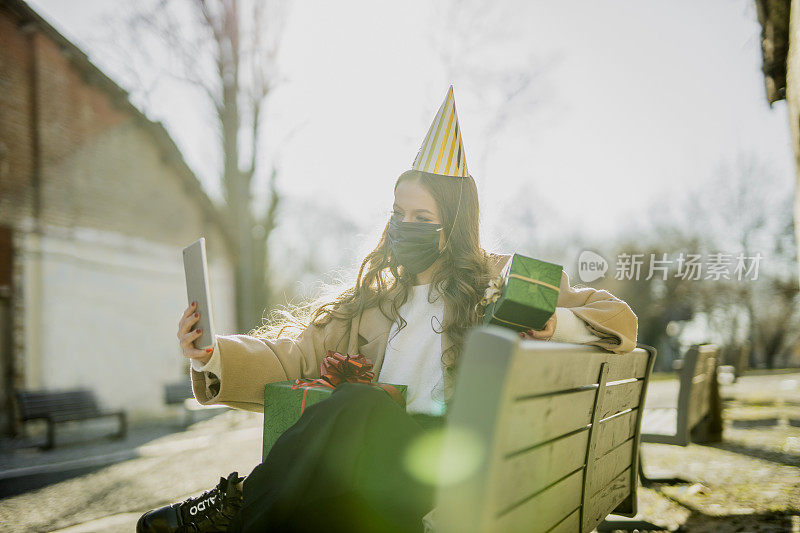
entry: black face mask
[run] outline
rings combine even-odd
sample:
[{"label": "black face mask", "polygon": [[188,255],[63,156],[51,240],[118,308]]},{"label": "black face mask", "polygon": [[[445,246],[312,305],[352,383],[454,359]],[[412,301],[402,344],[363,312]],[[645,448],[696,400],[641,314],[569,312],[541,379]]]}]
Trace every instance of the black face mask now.
[{"label": "black face mask", "polygon": [[411,273],[416,275],[429,268],[441,254],[438,247],[443,226],[439,224],[410,222],[403,222],[393,215],[390,220],[387,234],[392,251],[398,262]]}]

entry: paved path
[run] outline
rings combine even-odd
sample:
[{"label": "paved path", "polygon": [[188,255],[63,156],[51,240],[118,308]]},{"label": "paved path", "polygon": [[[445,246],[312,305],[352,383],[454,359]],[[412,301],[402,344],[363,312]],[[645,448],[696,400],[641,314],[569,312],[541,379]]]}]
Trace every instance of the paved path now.
[{"label": "paved path", "polygon": [[122,513],[87,522],[55,531],[52,533],[102,533],[116,531],[126,531],[131,532],[135,530],[136,523],[139,519],[140,513]]},{"label": "paved path", "polygon": [[[800,403],[800,372],[769,375],[743,376],[736,383],[721,385],[720,391],[723,398],[733,398],[738,400],[774,402],[780,401]],[[674,406],[677,401],[679,383],[677,379],[652,381],[647,392],[646,407],[661,407]]]},{"label": "paved path", "polygon": [[[139,515],[145,510],[178,500],[214,487],[221,477],[235,470],[245,474],[260,462],[261,415],[240,411],[230,411],[194,425],[187,430],[158,437],[129,450],[130,459],[94,468],[88,473],[0,500],[0,522],[3,532],[55,531],[82,532],[132,532]],[[107,451],[108,443],[72,447],[59,453],[70,455],[80,450],[89,461],[94,450]],[[16,468],[36,468],[32,452],[27,467],[19,466],[20,458],[16,458]],[[58,475],[54,470],[59,463],[49,462],[50,475]],[[0,483],[13,483],[15,478],[5,477]]]}]

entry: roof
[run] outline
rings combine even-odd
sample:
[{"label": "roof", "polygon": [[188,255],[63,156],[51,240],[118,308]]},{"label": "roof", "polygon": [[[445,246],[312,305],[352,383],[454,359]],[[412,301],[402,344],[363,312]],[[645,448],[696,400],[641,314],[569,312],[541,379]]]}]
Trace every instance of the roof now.
[{"label": "roof", "polygon": [[146,131],[163,151],[165,161],[174,168],[189,192],[196,200],[208,219],[218,227],[232,255],[236,254],[232,229],[221,212],[209,198],[197,177],[185,161],[181,152],[161,122],[151,120],[130,102],[127,91],[122,88],[91,62],[84,52],[60,33],[25,2],[21,0],[0,0],[0,6],[15,15],[19,20],[32,25],[57,44],[74,67],[84,74],[86,83],[93,85],[104,91],[119,108],[131,115],[138,125]]},{"label": "roof", "polygon": [[789,26],[790,0],[755,0],[758,18],[762,28],[761,37],[761,43],[763,63],[763,71],[765,78],[766,95],[770,104],[786,98],[786,88],[787,58],[789,47]]}]

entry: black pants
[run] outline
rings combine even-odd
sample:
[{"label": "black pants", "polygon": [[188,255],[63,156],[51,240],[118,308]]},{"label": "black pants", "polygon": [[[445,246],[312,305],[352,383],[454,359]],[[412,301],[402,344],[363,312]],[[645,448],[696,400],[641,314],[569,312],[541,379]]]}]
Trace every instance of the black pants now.
[{"label": "black pants", "polygon": [[408,414],[381,389],[363,384],[345,383],[336,388],[328,398],[306,408],[299,421],[281,435],[263,462],[256,467],[243,483],[244,504],[231,530],[245,532],[405,533],[422,531],[422,518],[434,505],[434,488],[417,479],[408,471],[404,462],[405,452],[409,445],[427,430],[441,425],[443,418]]}]

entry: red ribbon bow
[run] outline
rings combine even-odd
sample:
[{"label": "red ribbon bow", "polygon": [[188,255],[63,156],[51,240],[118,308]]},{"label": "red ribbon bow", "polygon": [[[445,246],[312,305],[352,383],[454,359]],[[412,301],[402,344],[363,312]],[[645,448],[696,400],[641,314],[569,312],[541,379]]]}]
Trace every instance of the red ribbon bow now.
[{"label": "red ribbon bow", "polygon": [[345,355],[329,350],[320,365],[320,372],[321,378],[331,383],[334,387],[344,382],[359,383],[371,383],[375,375],[372,371],[373,363],[364,356],[360,354],[353,356],[349,355]]},{"label": "red ribbon bow", "polygon": [[[371,384],[374,377],[373,362],[360,354],[354,356],[341,354],[328,349],[326,356],[320,364],[320,378],[313,379],[297,379],[290,389],[294,390],[303,388],[304,392],[301,404],[301,415],[305,408],[307,388],[334,388],[345,382]],[[396,388],[390,385],[382,384],[374,384],[387,391],[396,402],[405,408],[405,400]]]}]

